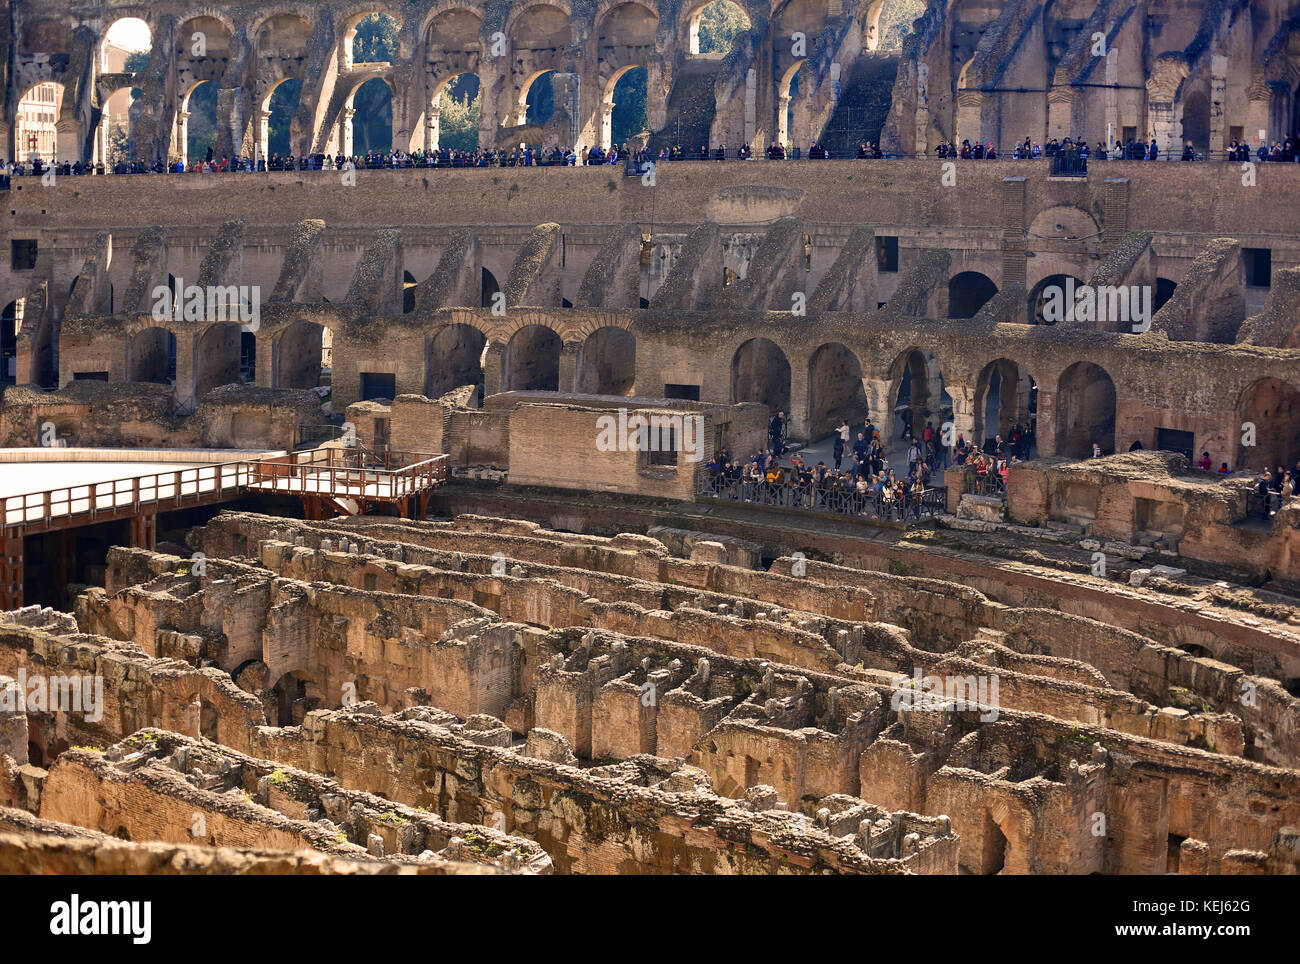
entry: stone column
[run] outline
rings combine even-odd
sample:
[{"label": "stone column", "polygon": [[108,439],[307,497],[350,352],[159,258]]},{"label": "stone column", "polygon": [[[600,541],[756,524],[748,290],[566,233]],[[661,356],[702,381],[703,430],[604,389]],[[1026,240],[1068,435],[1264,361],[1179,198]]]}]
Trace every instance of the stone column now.
[{"label": "stone column", "polygon": [[351,157],[353,153],[353,120],[355,113],[355,109],[351,107],[345,107],[340,111],[339,130],[339,142],[341,152],[346,156]]},{"label": "stone column", "polygon": [[505,343],[494,341],[488,344],[484,361],[484,390],[485,398],[501,392],[505,381],[504,365],[505,361]]},{"label": "stone column", "polygon": [[1211,60],[1210,111],[1209,151],[1213,153],[1225,151],[1227,142],[1224,120],[1227,82],[1228,57],[1216,53]]},{"label": "stone column", "polygon": [[559,362],[558,391],[562,393],[571,393],[576,392],[577,364],[583,345],[579,342],[565,342],[562,347]]},{"label": "stone column", "polygon": [[431,103],[426,114],[424,145],[425,152],[430,152],[438,149],[440,140],[440,119],[441,107]]},{"label": "stone column", "polygon": [[612,114],[615,104],[611,101],[601,103],[599,112],[600,126],[599,143],[603,149],[609,149],[612,145]]},{"label": "stone column", "polygon": [[975,441],[975,390],[972,384],[948,384],[946,387],[953,404],[952,421],[953,425],[952,438],[954,447],[959,435],[969,442]]},{"label": "stone column", "polygon": [[790,439],[811,442],[809,410],[810,392],[807,360],[791,366],[790,396],[789,407],[786,413],[788,424],[788,435]]},{"label": "stone column", "polygon": [[269,140],[269,123],[271,112],[265,109],[259,109],[257,113],[257,137],[254,160],[264,160],[268,158]]},{"label": "stone column", "polygon": [[[880,431],[883,447],[886,452],[891,451],[894,431],[894,414],[890,379],[863,377],[863,384],[868,405],[868,413],[873,423]],[[856,433],[850,439],[856,441]]]},{"label": "stone column", "polygon": [[177,113],[176,135],[177,141],[177,153],[183,165],[189,166],[188,150],[188,120],[192,113],[187,110],[182,110]]},{"label": "stone column", "polygon": [[195,368],[199,335],[198,331],[190,332],[183,331],[176,339],[176,370],[175,397],[180,404],[194,404],[196,387]]}]

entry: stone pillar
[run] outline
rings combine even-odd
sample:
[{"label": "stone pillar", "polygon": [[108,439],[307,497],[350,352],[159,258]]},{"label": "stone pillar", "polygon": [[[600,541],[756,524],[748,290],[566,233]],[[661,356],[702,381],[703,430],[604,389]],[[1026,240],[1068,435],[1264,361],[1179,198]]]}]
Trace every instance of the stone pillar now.
[{"label": "stone pillar", "polygon": [[188,151],[188,120],[192,113],[186,109],[177,112],[176,134],[177,146],[176,152],[182,164],[188,166],[189,162]]},{"label": "stone pillar", "polygon": [[776,129],[778,133],[778,141],[786,147],[788,157],[791,146],[791,133],[788,122],[791,98],[788,93],[783,93],[778,97]]},{"label": "stone pillar", "polygon": [[506,351],[504,342],[494,341],[488,345],[484,362],[484,391],[485,397],[500,393],[505,382],[505,374],[504,370]]},{"label": "stone pillar", "polygon": [[255,160],[264,160],[268,158],[269,138],[269,123],[271,112],[265,109],[259,109],[257,113],[257,137],[255,151]]},{"label": "stone pillar", "polygon": [[182,331],[176,338],[176,370],[175,397],[180,404],[194,404],[196,386],[195,369],[199,332]]},{"label": "stone pillar", "polygon": [[790,394],[789,409],[786,413],[788,426],[788,437],[792,440],[797,440],[812,443],[809,413],[810,392],[808,366],[806,361],[801,364],[791,366]]},{"label": "stone pillar", "polygon": [[753,67],[747,71],[744,106],[744,132],[745,144],[752,147],[757,131],[757,72]]},{"label": "stone pillar", "polygon": [[424,145],[425,152],[430,152],[438,149],[440,140],[440,119],[441,107],[431,103],[426,114]]},{"label": "stone pillar", "polygon": [[577,377],[577,365],[583,344],[579,342],[565,342],[562,347],[559,362],[558,391],[562,393],[572,393],[576,391]]},{"label": "stone pillar", "polygon": [[[863,384],[868,405],[868,413],[873,423],[881,433],[882,445],[887,453],[891,450],[894,427],[894,418],[891,380],[863,377]],[[856,433],[851,438],[851,442],[856,440]]]},{"label": "stone pillar", "polygon": [[612,145],[612,114],[615,104],[611,101],[601,103],[599,112],[600,124],[599,143],[603,149],[609,149]]},{"label": "stone pillar", "polygon": [[1224,119],[1227,81],[1228,57],[1216,53],[1211,60],[1210,111],[1209,151],[1213,153],[1225,151],[1227,142]]},{"label": "stone pillar", "polygon": [[961,436],[967,441],[973,441],[975,430],[975,389],[971,384],[948,384],[946,387],[953,404],[953,413],[952,417],[953,429],[952,439],[955,446],[957,436]]},{"label": "stone pillar", "polygon": [[275,342],[271,334],[260,329],[254,333],[255,345],[255,386],[262,388],[273,388],[273,366],[275,346]]},{"label": "stone pillar", "polygon": [[345,106],[340,112],[339,129],[338,137],[341,151],[346,157],[351,157],[353,153],[353,120],[355,113],[355,108]]},{"label": "stone pillar", "polygon": [[82,156],[82,149],[83,139],[81,135],[81,125],[74,120],[61,120],[56,123],[55,154],[56,159],[60,161],[66,160],[70,162],[87,159]]}]

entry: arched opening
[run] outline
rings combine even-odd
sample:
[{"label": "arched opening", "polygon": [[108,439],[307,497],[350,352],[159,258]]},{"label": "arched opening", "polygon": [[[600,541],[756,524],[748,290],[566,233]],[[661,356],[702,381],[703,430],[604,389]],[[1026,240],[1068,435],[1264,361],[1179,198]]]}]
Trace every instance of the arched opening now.
[{"label": "arched opening", "polygon": [[1060,375],[1056,400],[1057,410],[1057,427],[1056,450],[1058,455],[1074,458],[1085,458],[1091,456],[1093,443],[1099,446],[1103,454],[1113,454],[1114,448],[1116,405],[1116,391],[1113,381],[1105,370],[1096,364],[1081,361],[1070,366]]},{"label": "arched opening", "polygon": [[1177,286],[1172,280],[1158,277],[1154,293],[1152,309],[1153,313],[1158,312],[1172,297]]},{"label": "arched opening", "polygon": [[730,0],[714,0],[698,8],[688,19],[689,39],[689,52],[693,55],[707,54],[724,55],[734,47],[737,37],[751,29],[751,22],[742,7]]},{"label": "arched opening", "polygon": [[435,399],[465,384],[479,386],[482,395],[484,357],[487,344],[485,335],[472,325],[454,324],[441,328],[426,340],[426,356],[424,394],[428,397]]},{"label": "arched opening", "polygon": [[541,325],[528,325],[517,331],[507,344],[505,355],[505,391],[559,391],[559,365],[562,348],[562,342],[558,334],[548,327]]},{"label": "arched opening", "polygon": [[270,17],[258,28],[256,39],[256,75],[259,81],[258,106],[272,114],[263,127],[255,113],[254,118],[255,150],[260,158],[297,153],[296,145],[307,145],[311,131],[296,130],[292,123],[298,109],[302,85],[302,75],[315,47],[313,25],[305,17],[281,12]]},{"label": "arched opening", "polygon": [[472,73],[462,73],[451,78],[437,90],[433,98],[434,112],[430,141],[432,149],[438,149],[462,152],[472,152],[478,148],[481,102],[478,76]]},{"label": "arched opening", "polygon": [[646,94],[647,90],[647,70],[640,66],[632,66],[622,70],[611,79],[605,95],[599,144],[604,149],[627,144],[630,139],[647,130]]},{"label": "arched opening", "polygon": [[990,813],[986,811],[985,816],[982,853],[981,858],[981,872],[985,875],[997,875],[1004,870],[1008,840]]},{"label": "arched opening", "polygon": [[342,149],[346,155],[353,156],[388,153],[393,148],[392,131],[393,91],[386,80],[376,77],[365,82],[356,89],[348,100],[347,105],[353,112],[350,120],[345,120],[345,132],[350,129],[350,138],[344,135]]},{"label": "arched opening", "polygon": [[7,305],[0,316],[0,384],[15,384],[17,374],[16,337],[21,327],[22,305],[20,301],[16,300]]},{"label": "arched opening", "polygon": [[883,440],[888,450],[892,448],[895,442],[921,437],[928,422],[937,433],[945,413],[951,410],[951,400],[945,389],[942,373],[934,356],[918,349],[913,349],[898,357],[891,368],[891,383],[894,387],[893,401],[896,418],[891,438]]},{"label": "arched opening", "polygon": [[15,141],[18,158],[28,162],[38,158],[45,163],[60,159],[58,155],[57,123],[64,90],[63,85],[55,82],[42,82],[29,87],[18,102],[15,122]]},{"label": "arched opening", "polygon": [[564,53],[572,39],[573,31],[568,14],[559,8],[548,4],[538,4],[525,8],[512,23],[509,30],[512,81],[515,85],[515,101],[512,120],[512,126],[545,124],[555,107],[550,74],[564,65]]},{"label": "arched opening", "polygon": [[1210,106],[1208,97],[1204,91],[1194,89],[1184,100],[1182,119],[1183,146],[1190,142],[1198,155],[1203,155],[1208,152],[1210,129]]},{"label": "arched opening", "polygon": [[808,73],[804,68],[807,58],[799,58],[787,69],[778,82],[777,101],[778,109],[776,142],[787,147],[791,145],[792,132],[794,127],[795,104],[800,88],[800,78]]},{"label": "arched opening", "polygon": [[481,270],[481,300],[480,307],[494,307],[493,303],[496,296],[500,291],[499,285],[493,273],[485,267]]},{"label": "arched opening", "polygon": [[543,126],[550,120],[555,108],[554,94],[551,81],[555,70],[546,70],[537,73],[522,87],[519,108],[520,123],[537,126]]},{"label": "arched opening", "polygon": [[988,451],[993,451],[997,435],[1005,441],[1009,438],[1012,428],[1019,425],[1023,432],[1028,429],[1030,438],[1034,438],[1037,406],[1037,385],[1025,368],[1012,360],[1001,358],[987,364],[977,379],[975,403],[975,436],[979,444]]},{"label": "arched opening", "polygon": [[582,393],[627,396],[633,395],[635,376],[636,341],[634,336],[622,328],[610,326],[598,329],[586,339],[579,354],[577,384],[577,391]]},{"label": "arched opening", "polygon": [[808,417],[810,440],[818,440],[837,429],[842,421],[848,421],[850,425],[860,425],[865,421],[868,411],[861,364],[856,354],[842,344],[831,343],[819,347],[810,358],[808,379],[809,407]]},{"label": "arched opening", "polygon": [[1065,274],[1054,274],[1043,279],[1032,288],[1028,296],[1027,315],[1027,324],[1053,324],[1063,319],[1065,311],[1069,310],[1068,297],[1071,292],[1077,292],[1085,283],[1079,279]]},{"label": "arched opening", "polygon": [[314,389],[320,385],[323,369],[327,367],[325,330],[323,326],[308,321],[298,321],[291,324],[278,336],[273,344],[273,357],[274,387],[284,389]]},{"label": "arched opening", "polygon": [[630,2],[617,5],[601,18],[598,27],[598,55],[603,71],[609,72],[604,83],[599,144],[603,148],[624,144],[647,128],[646,110],[647,74],[645,66],[655,54],[656,33],[658,24],[656,14],[641,3]]},{"label": "arched opening", "polygon": [[[1292,470],[1300,458],[1300,390],[1290,383],[1270,376],[1256,381],[1245,390],[1238,405],[1237,460],[1237,468],[1258,471],[1282,465]],[[1253,438],[1254,445],[1244,444]]]},{"label": "arched opening", "polygon": [[349,67],[366,64],[390,64],[395,60],[399,47],[400,24],[392,17],[384,13],[374,12],[360,18],[345,34],[345,47],[350,57]]},{"label": "arched opening", "polygon": [[217,115],[218,85],[212,81],[202,81],[192,88],[184,99],[182,109],[184,118],[185,151],[183,160],[188,164],[216,160],[217,138]]},{"label": "arched opening", "polygon": [[[110,165],[130,162],[134,149],[133,134],[134,104],[143,94],[139,87],[125,86],[112,92],[101,106],[94,147],[94,160]],[[144,73],[152,47],[151,29],[145,21],[131,17],[118,20],[111,24],[98,51],[100,74]]]},{"label": "arched opening", "polygon": [[276,719],[278,726],[292,726],[301,725],[307,713],[319,707],[321,701],[317,692],[317,687],[311,678],[297,671],[291,671],[280,677],[271,689]]},{"label": "arched opening", "polygon": [[765,338],[754,338],[742,344],[733,355],[731,397],[732,403],[755,402],[763,404],[771,411],[790,412],[791,368],[784,352],[773,342]]},{"label": "arched opening", "polygon": [[302,89],[302,80],[298,78],[288,78],[279,82],[267,97],[264,109],[270,113],[267,122],[267,139],[263,153],[266,158],[285,157],[291,153],[291,138],[292,120],[298,108]]},{"label": "arched opening", "polygon": [[223,385],[242,383],[243,357],[242,328],[237,322],[223,322],[209,326],[199,338],[195,355],[195,396],[201,398],[213,389]]},{"label": "arched opening", "polygon": [[128,381],[166,384],[174,384],[176,379],[176,340],[172,332],[162,327],[150,326],[137,333],[130,341],[129,352]]},{"label": "arched opening", "polygon": [[997,286],[989,277],[977,271],[964,271],[953,276],[948,283],[949,302],[948,317],[954,319],[969,319],[974,317],[997,292]]}]

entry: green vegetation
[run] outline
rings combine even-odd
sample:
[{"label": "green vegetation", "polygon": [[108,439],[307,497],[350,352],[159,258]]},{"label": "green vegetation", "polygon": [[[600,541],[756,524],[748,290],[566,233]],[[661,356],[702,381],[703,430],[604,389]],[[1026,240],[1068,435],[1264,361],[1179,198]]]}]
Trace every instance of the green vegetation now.
[{"label": "green vegetation", "polygon": [[731,50],[738,35],[750,29],[750,22],[740,6],[728,0],[714,0],[702,12],[699,24],[699,53],[727,52]]}]

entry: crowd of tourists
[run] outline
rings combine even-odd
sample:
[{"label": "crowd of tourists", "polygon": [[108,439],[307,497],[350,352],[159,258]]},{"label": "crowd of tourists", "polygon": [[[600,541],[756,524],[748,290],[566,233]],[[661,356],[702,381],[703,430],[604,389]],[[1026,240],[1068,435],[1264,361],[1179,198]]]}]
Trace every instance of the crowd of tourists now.
[{"label": "crowd of tourists", "polygon": [[[45,161],[37,156],[0,164],[0,178],[41,175],[50,171],[63,176],[119,174],[226,173],[281,171],[331,171],[401,169],[626,165],[631,173],[641,173],[648,162],[754,160],[753,150],[746,144],[732,150],[722,144],[687,150],[678,145],[654,152],[633,150],[628,146],[566,148],[557,146],[546,150],[522,144],[512,148],[461,150],[449,149],[371,152],[351,156],[319,152],[302,155],[272,153],[269,157],[215,157],[211,148],[203,159],[190,161],[156,159],[151,163],[121,160],[115,162]],[[1090,160],[1162,160],[1162,153],[1156,140],[1089,144],[1084,138],[1063,138],[1039,143],[1027,138],[1015,144],[1008,157],[1015,160],[1051,159],[1057,168],[1085,173]],[[1229,161],[1300,162],[1300,145],[1289,139],[1252,148],[1235,137],[1222,155]],[[932,154],[939,159],[995,160],[1002,156],[995,144],[963,140],[959,146],[951,141],[939,144]],[[764,151],[769,160],[831,159],[832,151],[822,143],[812,143],[806,151],[774,141]],[[896,158],[905,155],[885,150],[881,145],[863,141],[857,146],[856,159]],[[1208,159],[1188,142],[1181,151],[1181,161]]]}]

